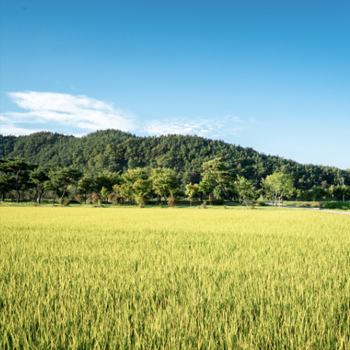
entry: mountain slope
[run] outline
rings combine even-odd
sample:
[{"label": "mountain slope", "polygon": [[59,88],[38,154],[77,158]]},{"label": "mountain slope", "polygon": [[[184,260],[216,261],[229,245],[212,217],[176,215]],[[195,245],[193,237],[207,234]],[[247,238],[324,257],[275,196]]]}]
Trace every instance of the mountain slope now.
[{"label": "mountain slope", "polygon": [[239,174],[259,184],[261,179],[276,171],[288,172],[294,177],[297,188],[308,189],[325,181],[329,184],[338,183],[343,176],[346,183],[350,185],[350,170],[344,171],[334,167],[330,167],[311,165],[303,165],[294,161],[275,156],[266,155],[249,148],[245,148],[220,141],[207,139],[196,136],[173,135],[154,137],[139,137],[132,134],[110,129],[95,132],[81,138],[49,132],[40,132],[25,136],[0,136],[0,158],[11,157],[23,157],[29,162],[38,164],[57,163],[61,166],[74,166],[88,173],[106,170],[115,171],[124,171],[130,168],[149,166],[154,167],[162,166],[172,168],[178,173],[178,180],[184,184],[199,181],[202,163],[211,159],[221,157]]}]

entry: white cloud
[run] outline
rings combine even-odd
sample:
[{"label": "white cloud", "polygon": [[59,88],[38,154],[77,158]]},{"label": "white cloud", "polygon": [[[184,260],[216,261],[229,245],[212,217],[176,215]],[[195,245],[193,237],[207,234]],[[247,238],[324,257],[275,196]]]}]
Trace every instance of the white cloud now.
[{"label": "white cloud", "polygon": [[[8,94],[12,101],[22,108],[28,110],[28,112],[6,112],[1,114],[1,132],[5,134],[27,134],[39,130],[46,129],[45,124],[53,123],[57,125],[80,129],[85,133],[98,130],[111,128],[127,131],[135,130],[134,120],[133,116],[120,109],[116,109],[112,104],[108,103],[84,96],[77,96],[66,94],[28,91],[30,92],[16,92]],[[35,130],[20,127],[22,123],[35,125]]]},{"label": "white cloud", "polygon": [[140,134],[156,135],[179,134],[197,135],[210,138],[225,139],[233,135],[237,135],[239,131],[247,128],[246,124],[236,116],[227,115],[221,118],[209,119],[195,118],[191,119],[179,118],[168,120],[157,120],[142,122],[129,113],[114,107],[113,104],[97,100],[83,95],[77,96],[67,94],[30,91],[26,92],[13,92],[7,94],[16,105],[27,111],[19,112],[7,112],[0,114],[0,133],[6,135],[26,135],[43,130],[48,130],[81,136],[90,132],[111,128],[126,131],[136,131]]},{"label": "white cloud", "polygon": [[230,135],[236,135],[238,131],[244,129],[243,125],[237,126],[237,124],[242,123],[237,117],[224,117],[220,119],[205,119],[197,118],[191,121],[181,118],[177,118],[170,121],[161,121],[155,120],[145,125],[144,128],[147,133],[151,135],[181,134],[183,135],[190,134],[188,135],[194,134],[205,137],[220,138]]}]

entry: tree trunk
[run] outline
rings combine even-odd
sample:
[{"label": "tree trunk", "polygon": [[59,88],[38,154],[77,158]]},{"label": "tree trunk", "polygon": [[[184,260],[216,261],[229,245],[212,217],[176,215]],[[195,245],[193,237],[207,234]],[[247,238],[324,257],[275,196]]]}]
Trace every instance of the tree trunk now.
[{"label": "tree trunk", "polygon": [[60,199],[60,204],[64,203],[63,202],[64,197],[67,189],[67,185],[64,189],[63,193]]},{"label": "tree trunk", "polygon": [[17,199],[17,203],[19,203],[20,193],[19,195],[18,183],[19,177],[21,170],[19,170],[16,174],[16,185]]},{"label": "tree trunk", "polygon": [[221,183],[216,180],[216,181],[221,187],[225,195],[229,200],[231,202],[232,202],[232,198],[228,195],[224,187]]},{"label": "tree trunk", "polygon": [[56,198],[57,192],[57,188],[54,193],[54,197],[53,198],[52,203],[54,206],[54,203]]},{"label": "tree trunk", "polygon": [[39,197],[39,203],[41,203],[43,194],[44,192],[44,190],[42,190],[41,192],[40,190]]},{"label": "tree trunk", "polygon": [[39,192],[37,187],[36,190],[34,197],[34,202],[37,202],[38,194]]}]

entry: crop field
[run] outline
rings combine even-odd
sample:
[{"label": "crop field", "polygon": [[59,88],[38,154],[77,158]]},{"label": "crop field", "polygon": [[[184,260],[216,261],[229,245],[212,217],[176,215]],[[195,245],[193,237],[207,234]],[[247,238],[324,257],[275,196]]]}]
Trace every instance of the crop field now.
[{"label": "crop field", "polygon": [[0,207],[0,349],[350,349],[350,216],[315,211],[268,208],[249,210],[239,208],[221,209],[140,208]]}]

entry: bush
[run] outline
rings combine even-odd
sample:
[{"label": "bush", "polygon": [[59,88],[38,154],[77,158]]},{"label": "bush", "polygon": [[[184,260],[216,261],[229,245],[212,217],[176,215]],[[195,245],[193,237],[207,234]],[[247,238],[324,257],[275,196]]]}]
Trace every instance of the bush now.
[{"label": "bush", "polygon": [[108,196],[108,202],[111,202],[113,204],[122,204],[124,201],[123,197],[122,197],[118,194],[113,193]]},{"label": "bush", "polygon": [[251,200],[246,200],[242,202],[242,205],[246,207],[246,209],[255,209],[256,204],[255,201]]},{"label": "bush", "polygon": [[170,197],[167,203],[169,206],[174,207],[175,207],[178,201],[178,198],[176,197]]},{"label": "bush", "polygon": [[65,207],[69,206],[70,202],[72,202],[68,199],[66,200],[64,200],[60,202],[61,206],[67,206]]},{"label": "bush", "polygon": [[102,200],[101,202],[101,196],[97,193],[93,193],[92,196],[92,203],[95,204],[101,204]]},{"label": "bush", "polygon": [[75,200],[80,203],[82,204],[85,203],[85,196],[83,195],[79,195],[79,194],[75,196]]},{"label": "bush", "polygon": [[350,201],[346,201],[348,202],[325,202],[323,206],[324,209],[328,209],[345,210],[350,210]]},{"label": "bush", "polygon": [[217,205],[222,205],[226,202],[222,199],[220,198],[216,199],[212,199],[210,200],[210,204],[214,206]]}]

